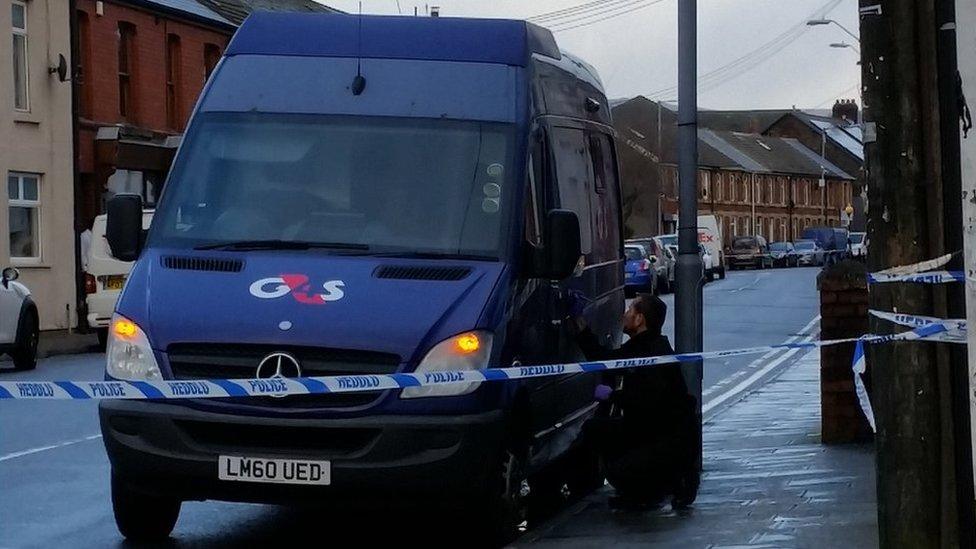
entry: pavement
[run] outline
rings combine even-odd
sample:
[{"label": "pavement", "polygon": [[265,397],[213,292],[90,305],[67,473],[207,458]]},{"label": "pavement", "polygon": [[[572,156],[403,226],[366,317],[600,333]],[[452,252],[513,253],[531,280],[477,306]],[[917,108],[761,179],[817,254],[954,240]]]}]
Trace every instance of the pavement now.
[{"label": "pavement", "polygon": [[[788,508],[808,500],[825,499],[824,508],[835,505],[830,479],[853,475],[849,496],[874,492],[859,479],[873,476],[855,467],[870,462],[870,451],[853,447],[825,449],[819,446],[817,388],[782,384],[796,375],[791,368],[802,356],[798,350],[781,350],[764,355],[705,361],[703,406],[707,423],[705,457],[706,475],[699,501],[686,523],[665,512],[637,517],[618,516],[605,508],[609,489],[599,491],[579,503],[558,510],[551,521],[532,525],[519,543],[569,543],[568,534],[586,544],[672,542],[682,546],[697,546],[696,530],[718,533],[738,522],[760,525],[777,515],[780,528],[770,530],[784,536],[796,519],[817,522],[825,519]],[[95,403],[83,401],[47,402],[3,401],[0,410],[0,547],[128,547],[115,529],[109,497],[109,466],[99,433]],[[428,545],[471,543],[463,524],[425,515],[422,502],[411,517],[380,512],[366,516],[339,515],[280,507],[216,502],[187,502],[168,547],[233,547],[305,543],[309,537],[337,540],[355,539],[357,544],[419,542]],[[705,350],[740,348],[816,338],[819,303],[815,286],[817,269],[732,272],[726,280],[712,282],[704,289]],[[0,360],[0,380],[102,379],[105,356],[99,353],[54,356],[41,361],[34,372],[14,372]],[[766,474],[779,465],[810,474],[782,478]],[[756,407],[755,401],[775,387],[773,405]],[[783,423],[788,418],[807,418],[805,429]],[[850,463],[830,465],[839,451],[848,455]],[[797,544],[767,541],[773,547],[803,546],[797,534]],[[375,528],[377,516],[382,516],[384,528]],[[846,515],[823,515],[831,521]],[[752,540],[741,531],[744,545]],[[566,523],[565,516],[582,518]],[[741,478],[722,478],[721,472]]]},{"label": "pavement", "polygon": [[698,499],[690,510],[676,512],[669,505],[641,511],[611,511],[606,503],[612,487],[605,487],[524,536],[517,546],[575,548],[601,547],[720,548],[812,548],[829,547],[870,548],[878,546],[873,445],[868,444],[829,446],[820,444],[819,351],[813,351],[796,361],[774,379],[709,420],[704,427],[704,471]]},{"label": "pavement", "polygon": [[98,352],[98,341],[95,333],[81,333],[76,331],[60,330],[41,331],[38,342],[38,358],[46,358],[54,356]]}]

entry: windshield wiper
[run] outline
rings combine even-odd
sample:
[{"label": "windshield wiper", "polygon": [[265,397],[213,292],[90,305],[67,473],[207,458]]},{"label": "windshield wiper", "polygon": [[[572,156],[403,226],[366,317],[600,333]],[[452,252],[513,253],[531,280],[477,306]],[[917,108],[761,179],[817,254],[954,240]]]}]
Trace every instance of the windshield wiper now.
[{"label": "windshield wiper", "polygon": [[257,250],[306,250],[314,248],[346,250],[369,250],[368,246],[364,244],[329,242],[291,241],[270,239],[272,240],[247,240],[200,245],[193,248],[197,250],[234,250],[238,251]]}]

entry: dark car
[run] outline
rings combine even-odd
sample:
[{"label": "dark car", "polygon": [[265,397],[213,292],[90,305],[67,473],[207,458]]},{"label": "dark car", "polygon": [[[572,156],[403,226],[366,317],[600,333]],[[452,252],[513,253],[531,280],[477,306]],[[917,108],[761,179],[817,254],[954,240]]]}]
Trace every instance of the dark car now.
[{"label": "dark car", "polygon": [[646,293],[655,293],[657,274],[653,267],[656,262],[651,259],[643,246],[635,244],[626,244],[624,250],[626,262],[625,267],[625,290],[628,295],[633,295],[639,292]]},{"label": "dark car", "polygon": [[766,241],[763,236],[740,236],[733,239],[730,252],[727,256],[728,263],[730,268],[756,268],[761,269],[773,266],[773,260]]},{"label": "dark car", "polygon": [[769,245],[770,254],[772,258],[773,266],[778,268],[779,266],[786,267],[797,266],[799,260],[796,252],[793,243],[789,242],[774,242]]}]

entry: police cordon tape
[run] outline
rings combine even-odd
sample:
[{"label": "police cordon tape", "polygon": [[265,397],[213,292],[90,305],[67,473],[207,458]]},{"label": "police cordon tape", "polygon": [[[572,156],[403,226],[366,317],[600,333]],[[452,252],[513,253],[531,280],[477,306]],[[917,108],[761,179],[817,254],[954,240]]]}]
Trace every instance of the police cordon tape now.
[{"label": "police cordon tape", "polygon": [[877,343],[931,339],[947,331],[952,327],[941,323],[931,323],[900,334],[888,335],[869,335],[859,338],[791,343],[731,350],[702,352],[620,360],[485,369],[481,370],[315,377],[244,379],[124,381],[34,381],[0,382],[0,399],[43,400],[105,400],[109,399],[152,400],[278,396],[359,392],[512,380],[657,366],[663,364],[760,354],[779,349],[809,349],[854,342]]},{"label": "police cordon tape", "polygon": [[956,282],[965,282],[966,278],[964,272],[958,271],[930,271],[928,272],[909,274],[894,274],[872,273],[868,274],[868,280],[869,284],[891,283],[898,282],[937,284]]}]

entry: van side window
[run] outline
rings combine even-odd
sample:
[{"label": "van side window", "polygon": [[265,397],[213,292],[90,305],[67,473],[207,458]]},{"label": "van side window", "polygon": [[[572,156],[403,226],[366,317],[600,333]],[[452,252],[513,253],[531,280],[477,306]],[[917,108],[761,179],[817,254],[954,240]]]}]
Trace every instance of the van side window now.
[{"label": "van side window", "polygon": [[619,209],[619,195],[617,174],[611,139],[607,134],[591,133],[588,137],[590,158],[593,172],[594,192],[591,196],[592,224],[594,247],[592,262],[599,263],[619,259],[620,239],[620,225],[618,221]]},{"label": "van side window", "polygon": [[588,255],[592,248],[592,238],[590,200],[590,195],[593,191],[590,179],[592,169],[588,158],[585,134],[582,130],[558,127],[552,130],[552,142],[558,186],[559,207],[575,212],[579,219],[581,238],[581,250],[584,255]]}]

